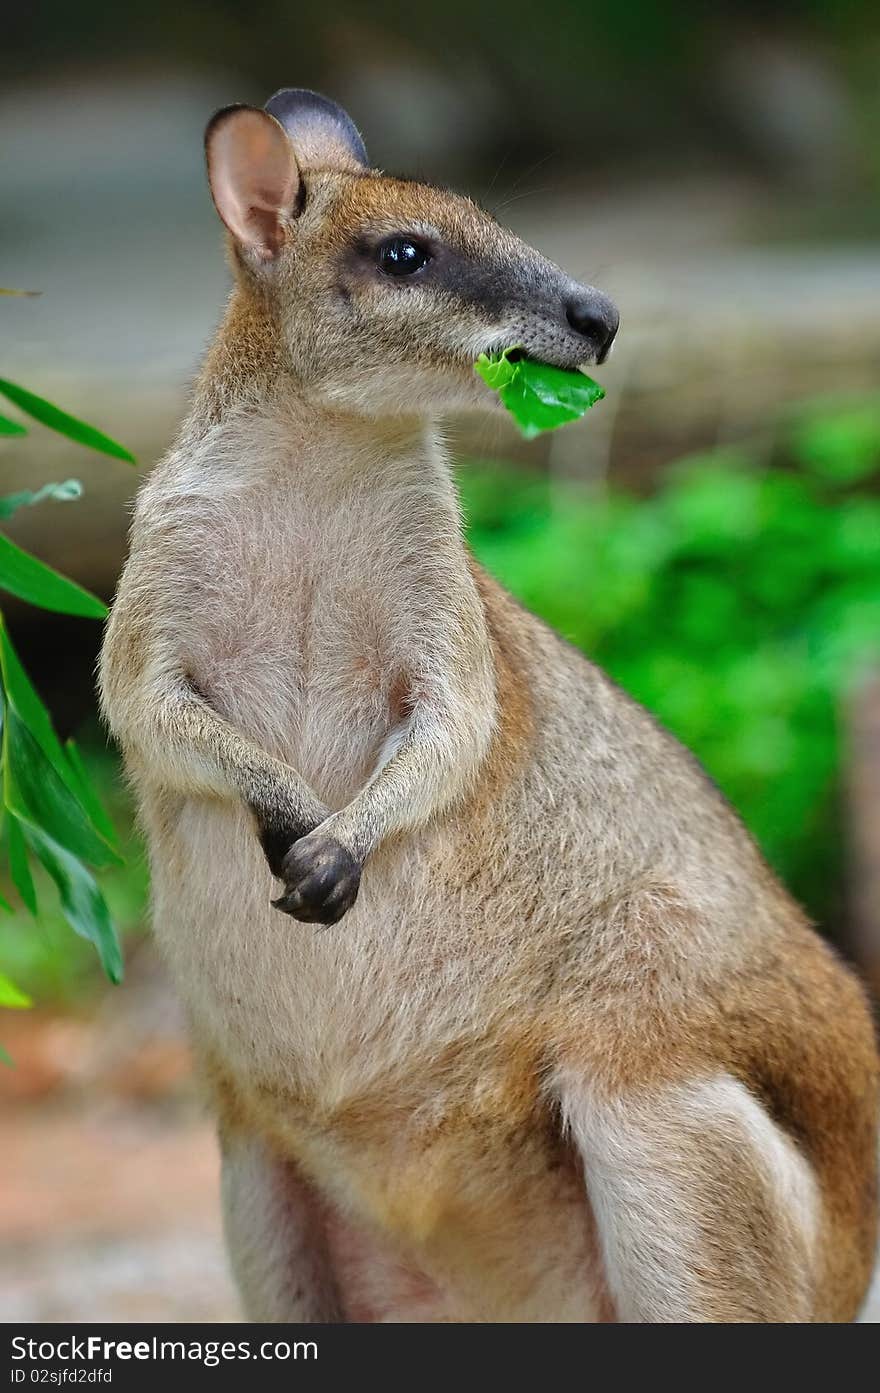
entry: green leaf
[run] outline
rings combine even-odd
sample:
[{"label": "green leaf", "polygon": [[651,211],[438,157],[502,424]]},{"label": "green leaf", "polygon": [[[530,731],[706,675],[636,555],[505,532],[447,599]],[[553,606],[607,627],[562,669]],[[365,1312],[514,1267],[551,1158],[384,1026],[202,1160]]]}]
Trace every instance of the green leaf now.
[{"label": "green leaf", "polygon": [[111,820],[102,805],[98,794],[90,779],[78,747],[72,738],[65,743],[64,748],[68,763],[74,778],[76,791],[82,804],[88,812],[92,822],[111,846],[115,844],[115,833]]},{"label": "green leaf", "polygon": [[105,618],[108,609],[98,598],[54,570],[0,534],[0,587],[19,598],[39,607],[62,613],[91,618]]},{"label": "green leaf", "polygon": [[512,415],[521,433],[527,438],[533,438],[544,431],[554,429],[580,417],[606,394],[601,386],[581,372],[570,372],[525,358],[510,362],[509,354],[517,350],[508,347],[500,356],[481,355],[474,366],[478,374],[498,393],[503,404]]},{"label": "green leaf", "polygon": [[49,713],[32,684],[19,659],[3,619],[0,614],[0,675],[7,708],[16,711],[40,747],[47,760],[73,791],[77,792],[77,784],[68,759],[54,730]]},{"label": "green leaf", "polygon": [[[7,726],[14,713],[30,742],[36,745],[44,758],[45,764],[69,793],[71,802],[79,808],[74,820],[90,825],[93,848],[97,848],[99,856],[86,855],[98,865],[120,861],[104,831],[109,825],[104,817],[94,825],[89,823],[88,800],[84,803],[81,795],[82,777],[63,749],[54,730],[49,713],[37,694],[18,657],[0,614],[0,673]],[[3,735],[5,752],[8,731],[4,730]],[[68,816],[74,815],[74,810],[68,809]]]},{"label": "green leaf", "polygon": [[0,496],[0,519],[6,519],[23,506],[32,506],[47,500],[58,501],[68,501],[79,498],[82,494],[82,485],[78,480],[69,479],[63,482],[46,484],[37,491],[26,490],[10,495]]},{"label": "green leaf", "polygon": [[19,659],[2,616],[0,614],[0,678],[2,682],[0,692],[5,698],[6,708],[16,710],[40,746],[44,754],[59,774],[70,780],[70,767],[60,742],[54,730],[49,713],[32,684]]},{"label": "green leaf", "polygon": [[490,356],[484,353],[480,355],[474,366],[476,371],[493,390],[498,391],[510,384],[517,374],[518,367],[516,363],[509,361],[508,355],[515,350],[511,348],[505,350],[500,356]]},{"label": "green leaf", "polygon": [[17,437],[26,435],[27,431],[24,426],[0,414],[0,436],[11,437]]},{"label": "green leaf", "polygon": [[104,970],[109,979],[117,985],[123,978],[123,964],[121,950],[106,902],[95,880],[80,862],[44,832],[33,826],[26,826],[24,830],[28,844],[58,888],[62,912],[75,932],[95,945]]},{"label": "green leaf", "polygon": [[45,399],[5,379],[0,379],[0,392],[23,411],[44,425],[80,444],[133,464],[135,460],[131,452],[119,443],[90,425],[70,415]]},{"label": "green leaf", "polygon": [[20,823],[12,812],[7,811],[7,845],[11,877],[26,907],[33,917],[37,912],[37,901],[36,892],[28,861],[26,846]]},{"label": "green leaf", "polygon": [[9,1067],[15,1067],[11,1057],[2,1045],[0,1043],[0,1062]]},{"label": "green leaf", "polygon": [[0,972],[0,1007],[16,1009],[26,1009],[32,1005],[32,1000],[9,979]]},{"label": "green leaf", "polygon": [[6,807],[29,828],[44,829],[69,852],[97,866],[119,864],[119,857],[96,830],[82,804],[46,758],[38,742],[14,709],[9,708],[3,733],[4,795]]}]

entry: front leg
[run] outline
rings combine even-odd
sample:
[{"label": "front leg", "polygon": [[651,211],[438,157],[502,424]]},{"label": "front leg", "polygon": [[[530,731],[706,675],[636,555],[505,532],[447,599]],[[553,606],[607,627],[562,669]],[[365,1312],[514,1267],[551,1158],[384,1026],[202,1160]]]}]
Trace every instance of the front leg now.
[{"label": "front leg", "polygon": [[362,868],[369,855],[390,836],[425,825],[457,799],[476,779],[490,742],[494,725],[492,692],[475,683],[471,696],[454,706],[423,701],[414,708],[404,728],[391,738],[373,776],[351,802],[289,848],[280,868],[285,890],[275,906],[303,922],[336,923],[357,898]]},{"label": "front leg", "polygon": [[128,689],[104,680],[103,703],[112,729],[130,757],[138,761],[151,778],[185,795],[242,801],[249,810],[269,866],[274,876],[281,876],[285,856],[293,844],[325,820],[329,810],[296,770],[249,741],[218,713],[192,678],[178,673],[147,688],[135,683]]}]

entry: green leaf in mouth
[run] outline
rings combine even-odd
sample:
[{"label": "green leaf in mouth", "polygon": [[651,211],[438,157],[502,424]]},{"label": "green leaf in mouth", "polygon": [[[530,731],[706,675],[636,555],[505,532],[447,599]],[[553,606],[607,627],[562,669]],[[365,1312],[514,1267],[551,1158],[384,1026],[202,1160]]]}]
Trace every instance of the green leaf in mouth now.
[{"label": "green leaf in mouth", "polygon": [[580,371],[569,371],[521,357],[511,360],[510,355],[522,351],[511,346],[500,354],[481,354],[474,365],[475,370],[492,389],[497,391],[503,404],[513,417],[521,433],[528,439],[577,419],[605,396],[604,388]]}]

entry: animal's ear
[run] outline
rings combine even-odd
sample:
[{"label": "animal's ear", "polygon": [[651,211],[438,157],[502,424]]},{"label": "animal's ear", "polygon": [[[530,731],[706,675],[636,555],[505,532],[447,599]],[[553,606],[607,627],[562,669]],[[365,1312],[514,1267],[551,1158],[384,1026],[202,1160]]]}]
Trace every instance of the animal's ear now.
[{"label": "animal's ear", "polygon": [[208,125],[205,137],[206,160],[212,197],[221,219],[240,245],[260,260],[267,261],[276,256],[284,242],[289,219],[295,213],[301,189],[300,172],[291,142],[277,120],[261,109],[245,106],[231,106],[218,111]]},{"label": "animal's ear", "polygon": [[339,105],[327,98],[310,90],[286,88],[275,93],[266,104],[265,110],[279,121],[291,139],[301,166],[356,171],[369,168],[368,156],[362,139],[353,121]]}]

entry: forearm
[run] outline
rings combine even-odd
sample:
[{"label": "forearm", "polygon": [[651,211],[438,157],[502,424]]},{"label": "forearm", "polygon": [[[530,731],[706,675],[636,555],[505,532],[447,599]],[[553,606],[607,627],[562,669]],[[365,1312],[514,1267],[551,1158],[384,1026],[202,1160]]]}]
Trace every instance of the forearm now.
[{"label": "forearm", "polygon": [[362,864],[387,838],[428,824],[474,786],[489,745],[494,725],[491,707],[463,706],[455,714],[425,703],[416,708],[394,747],[364,787],[348,805],[330,817],[324,830],[345,845]]},{"label": "forearm", "polygon": [[355,902],[364,861],[390,836],[425,825],[462,795],[477,779],[494,728],[492,703],[482,703],[472,710],[464,702],[452,718],[426,702],[418,706],[370,780],[345,808],[327,817],[313,832],[292,845],[281,867],[286,890],[275,903],[278,908],[306,922],[336,923]]},{"label": "forearm", "polygon": [[182,678],[157,686],[138,702],[136,719],[111,722],[125,747],[134,753],[151,778],[184,794],[242,801],[251,810],[270,868],[278,875],[283,857],[293,842],[315,828],[327,815],[328,809],[293,768],[259,748],[223,718],[189,680]]}]

